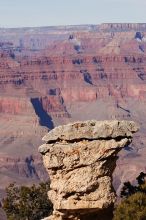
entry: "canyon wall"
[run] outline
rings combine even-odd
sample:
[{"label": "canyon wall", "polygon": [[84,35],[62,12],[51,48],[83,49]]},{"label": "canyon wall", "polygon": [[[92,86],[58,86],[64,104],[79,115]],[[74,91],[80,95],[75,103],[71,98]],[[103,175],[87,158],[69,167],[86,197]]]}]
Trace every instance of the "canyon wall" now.
[{"label": "canyon wall", "polygon": [[[100,120],[118,119],[133,120],[139,123],[141,127],[140,131],[134,138],[133,143],[120,154],[120,159],[115,174],[115,186],[118,191],[128,175],[132,181],[138,172],[146,169],[145,163],[146,127],[146,113],[145,109],[146,101],[146,31],[145,24],[104,24],[100,25],[88,25],[78,26],[11,29],[0,29],[0,159],[10,158],[15,161],[22,157],[22,162],[27,157],[33,156],[38,158],[37,146],[41,144],[41,137],[54,126],[79,120],[95,119]],[[1,179],[6,178],[5,184],[9,183],[8,179],[14,180],[18,173],[16,168],[13,174],[9,179],[9,173],[2,167]],[[20,173],[18,183],[31,182],[32,178],[30,175],[22,181]],[[5,163],[9,170],[11,166],[15,166],[15,162],[9,164],[9,160]],[[127,174],[127,165],[131,171],[131,175]],[[40,176],[39,180],[46,178],[46,174],[44,174],[44,178]],[[34,160],[39,164],[39,159]],[[39,167],[37,169],[39,173]]]}]

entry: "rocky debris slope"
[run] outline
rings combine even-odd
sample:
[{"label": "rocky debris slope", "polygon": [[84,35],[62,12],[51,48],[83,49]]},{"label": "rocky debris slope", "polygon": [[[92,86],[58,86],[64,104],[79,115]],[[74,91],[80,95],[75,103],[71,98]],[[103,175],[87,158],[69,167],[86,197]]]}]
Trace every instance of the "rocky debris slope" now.
[{"label": "rocky debris slope", "polygon": [[54,210],[53,215],[48,218],[48,220],[76,219],[79,220],[106,219],[110,220],[113,206],[116,196],[112,184],[112,175],[116,165],[117,155],[120,150],[131,142],[133,135],[138,129],[137,125],[131,121],[101,121],[89,120],[91,121],[78,122],[57,127],[49,132],[43,139],[46,143],[39,147],[39,151],[43,156],[44,165],[48,172],[51,180],[51,189],[48,193],[48,195],[54,205]]}]

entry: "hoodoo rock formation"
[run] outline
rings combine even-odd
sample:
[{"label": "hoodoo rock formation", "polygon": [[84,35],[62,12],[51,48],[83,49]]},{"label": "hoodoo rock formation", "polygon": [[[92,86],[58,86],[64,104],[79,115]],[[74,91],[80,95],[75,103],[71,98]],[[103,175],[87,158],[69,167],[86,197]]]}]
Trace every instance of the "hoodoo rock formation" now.
[{"label": "hoodoo rock formation", "polygon": [[49,132],[43,139],[46,143],[39,147],[39,151],[43,156],[44,165],[48,172],[51,180],[51,189],[48,193],[48,195],[54,205],[54,210],[53,215],[48,218],[48,220],[61,220],[65,219],[88,220],[108,220],[112,219],[112,211],[116,196],[112,184],[112,175],[116,165],[117,155],[121,149],[131,143],[133,135],[138,129],[137,125],[131,121],[101,121],[89,120],[91,121],[78,122],[57,127]]}]

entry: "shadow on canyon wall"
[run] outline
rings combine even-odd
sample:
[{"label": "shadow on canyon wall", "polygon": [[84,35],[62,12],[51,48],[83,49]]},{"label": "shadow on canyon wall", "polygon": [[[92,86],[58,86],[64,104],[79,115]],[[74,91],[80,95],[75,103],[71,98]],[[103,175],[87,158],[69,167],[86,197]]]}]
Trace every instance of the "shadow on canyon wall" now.
[{"label": "shadow on canyon wall", "polygon": [[31,98],[31,102],[36,113],[39,118],[39,121],[41,126],[45,126],[49,129],[53,129],[54,127],[53,121],[51,117],[52,116],[49,116],[45,110],[44,110],[42,105],[39,99],[40,98]]}]

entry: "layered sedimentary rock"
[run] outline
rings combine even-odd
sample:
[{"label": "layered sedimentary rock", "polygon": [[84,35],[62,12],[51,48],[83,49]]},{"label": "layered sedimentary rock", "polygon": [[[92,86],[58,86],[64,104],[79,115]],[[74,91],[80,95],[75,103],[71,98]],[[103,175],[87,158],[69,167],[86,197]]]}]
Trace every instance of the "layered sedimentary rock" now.
[{"label": "layered sedimentary rock", "polygon": [[25,154],[26,157],[31,155],[37,154],[37,146],[40,145],[40,137],[44,135],[47,129],[52,129],[54,126],[78,120],[88,120],[93,118],[97,120],[123,119],[134,120],[141,124],[141,133],[134,139],[132,147],[125,150],[121,157],[116,175],[116,186],[121,185],[123,181],[127,181],[129,177],[126,167],[130,164],[131,170],[133,174],[130,180],[134,179],[138,172],[145,171],[146,139],[146,113],[145,109],[146,103],[146,24],[119,24],[88,25],[76,26],[9,29],[0,28],[0,146],[1,158],[12,157],[18,159]]},{"label": "layered sedimentary rock", "polygon": [[48,218],[50,220],[76,219],[81,220],[108,220],[112,219],[112,211],[116,196],[112,184],[112,175],[116,165],[117,155],[120,150],[131,143],[133,135],[138,129],[137,125],[131,121],[100,121],[90,120],[92,121],[79,122],[57,127],[49,132],[43,139],[46,143],[38,148],[43,157],[44,165],[48,172],[51,180],[50,190],[48,195],[54,205],[54,210],[53,215]]}]

